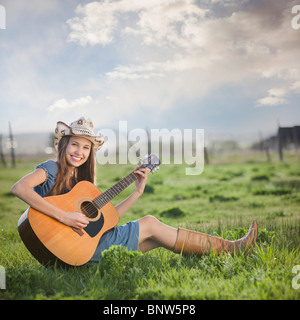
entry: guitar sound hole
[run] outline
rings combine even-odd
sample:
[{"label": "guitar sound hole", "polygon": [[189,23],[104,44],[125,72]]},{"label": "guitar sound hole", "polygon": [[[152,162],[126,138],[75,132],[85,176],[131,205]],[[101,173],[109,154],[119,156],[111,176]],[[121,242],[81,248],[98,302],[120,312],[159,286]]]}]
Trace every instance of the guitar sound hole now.
[{"label": "guitar sound hole", "polygon": [[98,214],[98,210],[96,206],[91,202],[87,201],[83,201],[81,205],[81,209],[82,213],[86,215],[87,217],[91,219],[96,218]]}]

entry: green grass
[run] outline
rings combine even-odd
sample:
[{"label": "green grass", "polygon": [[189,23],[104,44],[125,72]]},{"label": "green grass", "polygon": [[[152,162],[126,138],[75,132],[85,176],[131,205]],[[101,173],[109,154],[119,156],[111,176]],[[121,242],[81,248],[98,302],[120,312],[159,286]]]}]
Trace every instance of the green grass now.
[{"label": "green grass", "polygon": [[[75,268],[44,268],[28,252],[18,236],[17,223],[19,217],[28,206],[10,194],[10,189],[13,183],[33,169],[42,159],[19,161],[16,169],[0,168],[0,265],[6,269],[6,290],[0,290],[0,299],[176,299],[283,299],[298,300],[300,296],[300,289],[292,289],[292,279],[297,275],[292,273],[292,268],[300,263],[299,237],[300,233],[300,172],[298,160],[291,158],[285,163],[276,162],[268,163],[255,161],[212,164],[205,167],[203,174],[198,176],[185,176],[185,165],[161,165],[161,169],[148,179],[148,186],[144,194],[120,220],[120,225],[148,214],[156,216],[159,220],[174,227],[183,227],[233,240],[245,235],[253,219],[257,219],[259,226],[258,240],[253,252],[250,256],[211,255],[202,257],[178,255],[161,248],[143,254],[138,252],[128,252],[125,248],[114,247],[104,252],[101,261],[97,264]],[[105,190],[132,170],[133,166],[129,165],[99,166],[97,174],[97,183],[100,190]],[[134,189],[133,184],[112,201],[115,205],[129,195]]]}]

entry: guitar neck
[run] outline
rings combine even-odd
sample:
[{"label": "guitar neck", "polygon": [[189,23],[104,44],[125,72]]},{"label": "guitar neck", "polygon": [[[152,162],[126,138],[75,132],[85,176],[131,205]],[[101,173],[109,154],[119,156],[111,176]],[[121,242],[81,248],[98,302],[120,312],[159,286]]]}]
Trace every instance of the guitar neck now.
[{"label": "guitar neck", "polygon": [[[133,172],[137,170],[138,169],[136,169],[128,175],[114,185],[110,188],[101,194],[96,198],[92,202],[100,209],[106,204],[109,202],[120,193],[137,179],[138,175]],[[145,166],[141,166],[139,169]]]}]

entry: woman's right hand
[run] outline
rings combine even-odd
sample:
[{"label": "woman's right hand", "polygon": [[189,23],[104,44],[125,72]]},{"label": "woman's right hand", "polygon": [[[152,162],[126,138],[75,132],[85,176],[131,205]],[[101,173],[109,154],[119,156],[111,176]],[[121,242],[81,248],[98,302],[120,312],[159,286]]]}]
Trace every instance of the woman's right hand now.
[{"label": "woman's right hand", "polygon": [[85,228],[88,224],[89,222],[87,218],[84,214],[77,212],[65,212],[61,217],[60,222],[69,226],[72,227],[80,229]]}]

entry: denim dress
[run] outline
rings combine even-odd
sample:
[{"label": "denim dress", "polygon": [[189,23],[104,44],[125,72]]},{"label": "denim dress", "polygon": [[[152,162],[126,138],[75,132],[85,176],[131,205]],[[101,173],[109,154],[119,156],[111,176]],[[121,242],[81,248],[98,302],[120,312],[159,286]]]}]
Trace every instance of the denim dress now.
[{"label": "denim dress", "polygon": [[[103,234],[100,240],[93,256],[90,260],[90,262],[96,262],[100,261],[101,255],[104,250],[109,249],[113,245],[118,245],[125,246],[130,251],[138,251],[139,231],[139,222],[135,220],[124,225],[115,227]],[[44,170],[46,174],[46,180],[41,184],[35,187],[34,186],[34,191],[38,193],[41,197],[46,197],[54,185],[56,178],[58,169],[56,161],[51,160],[42,163],[37,166],[36,169],[40,168]]]}]

